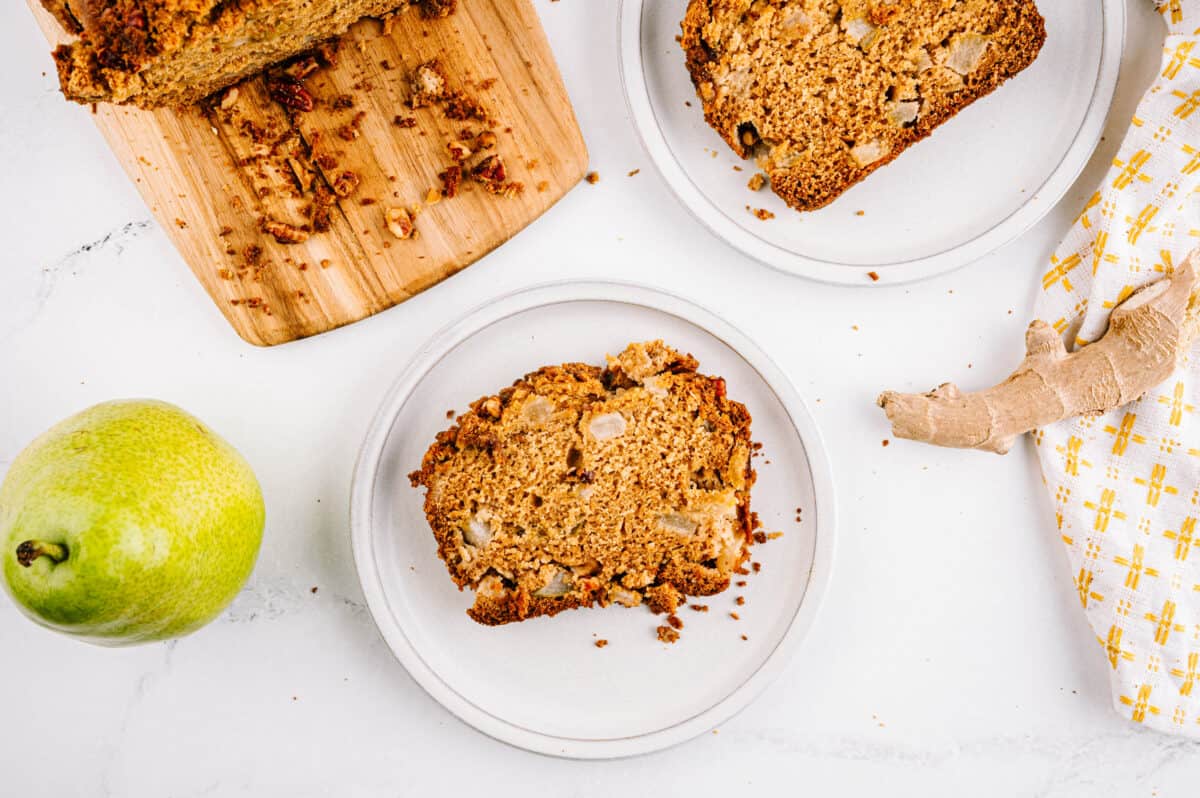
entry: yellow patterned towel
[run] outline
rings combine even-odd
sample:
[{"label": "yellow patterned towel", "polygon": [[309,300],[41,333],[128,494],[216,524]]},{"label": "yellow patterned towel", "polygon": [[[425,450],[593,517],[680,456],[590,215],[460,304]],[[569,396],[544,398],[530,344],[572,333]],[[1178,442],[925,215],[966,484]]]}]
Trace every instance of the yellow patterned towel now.
[{"label": "yellow patterned towel", "polygon": [[[1200,514],[1200,360],[1194,354],[1174,377],[1136,402],[1101,416],[1075,419],[1038,431],[1036,437],[1044,478],[1053,498],[1079,597],[1109,665],[1115,707],[1123,716],[1158,730],[1200,738],[1200,531],[1195,528]],[[1171,272],[1200,241],[1200,0],[1160,0],[1157,4],[1169,27],[1160,74],[1140,104],[1113,166],[1052,258],[1035,313],[1082,346],[1104,334],[1111,308],[1139,287]]]}]

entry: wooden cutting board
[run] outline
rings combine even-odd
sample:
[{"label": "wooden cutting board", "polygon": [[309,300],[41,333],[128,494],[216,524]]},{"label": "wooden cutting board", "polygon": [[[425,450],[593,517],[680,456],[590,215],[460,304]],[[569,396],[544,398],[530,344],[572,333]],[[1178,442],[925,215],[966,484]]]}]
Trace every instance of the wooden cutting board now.
[{"label": "wooden cutting board", "polygon": [[[372,19],[358,24],[343,40],[334,59],[302,81],[316,102],[312,112],[290,112],[272,98],[262,77],[240,84],[235,95],[206,109],[146,111],[130,107],[98,106],[93,119],[180,253],[239,335],[255,345],[272,345],[327,331],[386,309],[441,281],[499,246],[543,213],[582,178],[587,164],[586,148],[547,41],[530,0],[461,0],[457,14],[442,20],[424,20],[415,11],[399,15],[386,26]],[[419,65],[437,58],[452,86],[480,104],[488,120],[452,121],[442,105],[410,109],[410,76]],[[507,169],[507,182],[521,184],[498,196],[468,177],[454,198],[441,198],[441,173],[455,162],[447,146],[458,140],[473,150],[463,163],[468,169],[486,155],[497,154]],[[328,228],[299,243],[281,243],[263,230],[264,220],[310,229],[313,200],[335,186],[344,193],[330,209]],[[396,207],[415,212],[416,238],[400,239],[387,227],[386,212]],[[31,0],[39,24],[54,44],[67,38],[53,19]],[[489,127],[496,133],[494,149],[476,148],[471,138]]]}]

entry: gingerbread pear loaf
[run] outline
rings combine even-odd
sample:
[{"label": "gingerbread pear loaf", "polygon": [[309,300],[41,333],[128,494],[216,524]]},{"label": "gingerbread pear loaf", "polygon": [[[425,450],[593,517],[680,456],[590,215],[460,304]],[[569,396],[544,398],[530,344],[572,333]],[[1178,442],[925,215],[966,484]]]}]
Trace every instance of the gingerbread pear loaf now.
[{"label": "gingerbread pear loaf", "polygon": [[112,102],[149,108],[186,105],[345,32],[351,24],[366,16],[379,16],[416,6],[428,17],[446,16],[454,10],[457,0],[197,0],[42,0],[43,4],[77,40],[59,46],[54,53],[63,94],[80,103]]},{"label": "gingerbread pear loaf", "polygon": [[755,156],[770,181],[771,189],[797,211],[815,210],[826,205],[965,108],[1032,64],[1045,41],[1045,23],[1032,0],[690,0],[682,26],[681,45],[707,121],[740,157]]},{"label": "gingerbread pear loaf", "polygon": [[459,587],[476,591],[469,616],[481,624],[496,625],[593,605],[646,605],[656,612],[673,612],[684,595],[712,595],[729,587],[731,576],[748,557],[755,520],[751,510],[751,418],[744,405],[727,398],[724,379],[698,374],[698,361],[659,342],[632,344],[603,368],[581,363],[543,367],[496,394],[479,399],[450,429],[439,434],[410,480],[426,489],[424,509],[450,576]]}]

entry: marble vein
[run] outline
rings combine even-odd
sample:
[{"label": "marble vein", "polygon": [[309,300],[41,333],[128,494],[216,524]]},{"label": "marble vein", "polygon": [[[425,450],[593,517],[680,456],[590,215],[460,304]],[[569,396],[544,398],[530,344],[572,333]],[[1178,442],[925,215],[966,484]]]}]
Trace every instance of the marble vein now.
[{"label": "marble vein", "polygon": [[119,255],[123,252],[127,243],[154,225],[150,219],[132,221],[109,231],[99,238],[80,245],[49,265],[42,268],[30,302],[26,304],[26,312],[18,314],[0,329],[0,341],[29,326],[40,316],[52,297],[61,275],[79,260],[92,253],[112,249]]}]

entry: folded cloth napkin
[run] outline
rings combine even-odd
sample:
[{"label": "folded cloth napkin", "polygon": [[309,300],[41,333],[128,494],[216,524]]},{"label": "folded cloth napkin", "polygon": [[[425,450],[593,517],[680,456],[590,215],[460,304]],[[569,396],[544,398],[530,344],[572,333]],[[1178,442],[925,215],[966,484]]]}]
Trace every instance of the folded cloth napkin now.
[{"label": "folded cloth napkin", "polygon": [[[1052,495],[1078,596],[1108,664],[1114,706],[1122,716],[1160,731],[1200,738],[1200,467],[1200,353],[1194,350],[1179,372],[1136,402],[1100,416],[1066,420],[1035,433],[1045,484]],[[1112,167],[1051,259],[1035,312],[1080,347],[1104,335],[1111,308],[1139,287],[1170,273],[1200,242],[1200,0],[1156,0],[1169,28],[1160,73],[1142,100]]]}]

